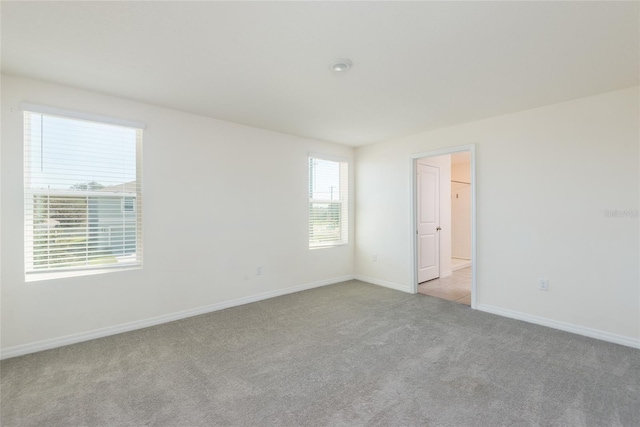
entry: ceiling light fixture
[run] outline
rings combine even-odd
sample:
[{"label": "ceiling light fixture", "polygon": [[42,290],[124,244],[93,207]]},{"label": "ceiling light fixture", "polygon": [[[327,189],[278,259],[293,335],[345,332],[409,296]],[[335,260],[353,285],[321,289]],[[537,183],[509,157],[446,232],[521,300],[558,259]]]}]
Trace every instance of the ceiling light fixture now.
[{"label": "ceiling light fixture", "polygon": [[352,66],[352,61],[347,59],[342,59],[335,61],[331,66],[331,70],[337,73],[340,73],[348,71]]}]

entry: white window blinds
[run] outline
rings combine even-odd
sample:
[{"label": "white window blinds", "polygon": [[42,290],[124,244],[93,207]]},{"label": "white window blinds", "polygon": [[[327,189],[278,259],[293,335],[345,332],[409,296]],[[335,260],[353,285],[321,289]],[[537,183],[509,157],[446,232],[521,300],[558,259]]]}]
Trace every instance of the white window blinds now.
[{"label": "white window blinds", "polygon": [[309,159],[309,247],[335,246],[348,243],[348,162],[331,160],[311,155]]},{"label": "white window blinds", "polygon": [[141,212],[141,157],[142,129],[30,111],[24,111],[24,151],[25,235],[25,268],[27,275],[42,272],[58,272],[138,265],[142,263]]}]

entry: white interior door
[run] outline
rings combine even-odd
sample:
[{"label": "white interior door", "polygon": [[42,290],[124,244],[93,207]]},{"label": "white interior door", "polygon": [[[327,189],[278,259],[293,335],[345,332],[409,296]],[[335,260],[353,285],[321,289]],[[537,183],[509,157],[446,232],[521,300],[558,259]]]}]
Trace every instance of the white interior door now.
[{"label": "white interior door", "polygon": [[440,185],[440,172],[439,168],[418,163],[417,162],[417,218],[418,264],[418,282],[420,283],[440,277],[440,263],[439,257],[440,253],[438,232],[440,229],[439,225],[440,221],[439,191]]}]

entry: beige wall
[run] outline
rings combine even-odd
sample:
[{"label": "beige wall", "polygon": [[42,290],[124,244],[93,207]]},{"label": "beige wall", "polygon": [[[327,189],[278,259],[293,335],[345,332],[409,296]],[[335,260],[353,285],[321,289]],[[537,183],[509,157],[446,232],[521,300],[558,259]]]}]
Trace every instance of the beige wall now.
[{"label": "beige wall", "polygon": [[452,156],[451,175],[451,220],[452,224],[451,243],[451,253],[452,257],[467,259],[471,259],[471,184],[470,154],[467,152]]},{"label": "beige wall", "polygon": [[451,171],[451,180],[470,183],[470,176],[470,164],[469,160],[468,160],[457,163],[452,160]]},{"label": "beige wall", "polygon": [[[402,288],[409,288],[412,276],[411,267],[410,158],[412,154],[469,144],[476,144],[477,219],[477,302],[482,309],[640,346],[639,217],[608,217],[606,210],[630,210],[635,213],[639,207],[639,96],[636,87],[412,136],[356,149],[356,199],[356,273]],[[549,279],[549,292],[538,290],[538,278]],[[371,251],[379,252],[378,263],[371,263]]]},{"label": "beige wall", "polygon": [[[103,333],[117,327],[212,305],[284,291],[292,287],[319,284],[350,276],[353,272],[354,226],[350,218],[350,245],[325,249],[308,250],[308,152],[353,158],[353,148],[271,132],[80,90],[14,77],[2,76],[2,193],[2,349],[33,348],[76,334]],[[61,108],[144,122],[143,189],[144,269],[106,274],[25,283],[23,255],[22,118],[19,103],[24,101]],[[263,267],[263,275],[255,275],[257,265]]]},{"label": "beige wall", "polygon": [[452,225],[451,240],[451,253],[452,257],[471,260],[472,256],[471,245],[472,240],[471,229],[471,184],[451,183],[451,221]]}]

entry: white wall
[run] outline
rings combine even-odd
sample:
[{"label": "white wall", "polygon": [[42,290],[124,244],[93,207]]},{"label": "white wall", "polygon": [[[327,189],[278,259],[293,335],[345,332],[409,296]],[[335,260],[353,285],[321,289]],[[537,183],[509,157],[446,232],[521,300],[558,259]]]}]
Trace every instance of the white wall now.
[{"label": "white wall", "polygon": [[[605,210],[637,210],[639,206],[639,95],[636,87],[416,135],[356,149],[356,198],[356,273],[399,287],[409,287],[411,278],[410,247],[410,155],[446,147],[476,144],[477,222],[477,299],[479,308],[609,339],[640,347],[639,217],[612,218],[605,215]],[[549,292],[538,291],[537,282],[540,277],[549,279]],[[372,264],[370,254],[378,252],[378,262]]]},{"label": "white wall", "polygon": [[[354,219],[350,219],[350,245],[328,249],[308,250],[308,151],[353,158],[353,148],[281,134],[93,93],[21,78],[2,76],[2,202],[2,350],[7,354],[23,348],[37,349],[69,335],[90,333],[97,330],[267,293],[275,294],[295,286],[319,284],[347,278],[353,273]],[[22,115],[18,106],[21,101],[145,122],[147,126],[143,144],[143,200],[144,268],[140,270],[25,283],[23,261]],[[255,276],[257,265],[263,266],[263,275]]]},{"label": "white wall", "polygon": [[[477,144],[478,307],[550,322],[604,333],[605,340],[617,335],[628,343],[640,343],[639,217],[606,217],[605,210],[635,210],[639,209],[638,87],[408,137],[356,150],[357,192],[357,251],[354,258],[353,218],[349,246],[309,251],[307,247],[307,153],[311,151],[353,158],[352,148],[285,135],[84,91],[20,78],[2,76],[2,144],[0,153],[1,213],[2,354],[54,345],[70,337],[85,337],[167,315],[288,291],[293,287],[325,283],[349,277],[354,272],[381,284],[410,289],[410,154],[472,143]],[[23,268],[22,115],[17,105],[23,101],[147,122],[144,141],[144,269],[125,272],[25,283]],[[548,293],[536,290],[539,276],[551,280]],[[263,266],[263,276],[255,276],[255,266]]]},{"label": "white wall", "polygon": [[452,275],[451,257],[452,252],[451,241],[452,234],[451,211],[451,187],[450,183],[451,177],[451,155],[444,155],[440,156],[428,157],[417,159],[417,163],[437,167],[440,172],[439,182],[440,210],[440,223],[441,231],[439,232],[440,260],[440,277],[444,278]]}]

